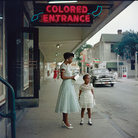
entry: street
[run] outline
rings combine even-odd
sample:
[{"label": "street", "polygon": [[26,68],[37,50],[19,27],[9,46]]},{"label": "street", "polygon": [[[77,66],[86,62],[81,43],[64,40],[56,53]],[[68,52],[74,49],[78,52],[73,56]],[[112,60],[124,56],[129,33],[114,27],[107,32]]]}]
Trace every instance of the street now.
[{"label": "street", "polygon": [[[106,116],[108,120],[116,129],[122,133],[124,133],[124,132],[130,136],[131,137],[138,137],[138,108],[137,110],[138,104],[138,82],[132,83],[134,82],[129,81],[121,82],[123,81],[119,81],[113,86],[115,87],[105,86],[98,86],[94,89],[96,101],[96,107],[99,111],[103,113],[103,116]],[[82,79],[81,79],[79,83],[81,83]]]},{"label": "street", "polygon": [[[45,82],[41,83],[40,99],[38,108],[32,108],[28,109],[27,113],[17,126],[17,138],[61,138],[65,137],[68,138],[72,137],[73,138],[82,138],[86,137],[99,138],[138,138],[138,134],[137,130],[138,126],[138,113],[137,108],[138,102],[137,90],[138,86],[138,82],[129,80],[125,81],[118,81],[114,87],[107,86],[103,86],[95,87],[94,89],[96,100],[96,105],[92,112],[92,119],[93,125],[91,126],[87,125],[88,117],[85,112],[84,121],[84,125],[82,126],[79,125],[81,116],[81,112],[69,114],[69,123],[73,124],[74,130],[69,130],[61,127],[62,115],[54,113],[58,94],[58,91],[62,81],[61,79],[54,81],[52,77],[49,77]],[[82,76],[81,76],[78,81],[74,82],[75,89],[78,96],[79,90],[79,86],[83,83]]]}]

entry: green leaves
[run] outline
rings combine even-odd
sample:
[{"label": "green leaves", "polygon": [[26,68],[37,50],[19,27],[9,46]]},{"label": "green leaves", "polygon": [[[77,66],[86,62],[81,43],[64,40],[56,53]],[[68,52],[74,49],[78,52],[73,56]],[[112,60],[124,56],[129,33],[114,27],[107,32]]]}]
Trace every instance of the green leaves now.
[{"label": "green leaves", "polygon": [[121,56],[123,57],[121,58],[131,59],[131,57],[135,55],[135,51],[138,51],[138,32],[135,32],[131,30],[129,31],[127,31],[123,33],[123,37],[120,43],[116,43],[112,48],[113,51],[117,54]]},{"label": "green leaves", "polygon": [[85,44],[83,45],[75,51],[75,56],[76,58],[74,59],[78,61],[78,64],[81,68],[81,62],[80,62],[82,59],[80,55],[80,54],[84,49],[88,48],[92,48],[92,45],[88,44]]}]

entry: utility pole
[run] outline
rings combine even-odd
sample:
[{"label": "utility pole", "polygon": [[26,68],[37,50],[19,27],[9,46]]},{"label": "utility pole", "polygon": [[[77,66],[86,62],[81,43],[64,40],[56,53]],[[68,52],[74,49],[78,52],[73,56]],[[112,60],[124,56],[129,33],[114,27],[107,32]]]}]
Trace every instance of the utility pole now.
[{"label": "utility pole", "polygon": [[137,67],[137,56],[138,52],[136,50],[135,55],[135,78],[137,81],[137,70],[138,72]]},{"label": "utility pole", "polygon": [[119,77],[119,55],[117,53],[117,71]]}]

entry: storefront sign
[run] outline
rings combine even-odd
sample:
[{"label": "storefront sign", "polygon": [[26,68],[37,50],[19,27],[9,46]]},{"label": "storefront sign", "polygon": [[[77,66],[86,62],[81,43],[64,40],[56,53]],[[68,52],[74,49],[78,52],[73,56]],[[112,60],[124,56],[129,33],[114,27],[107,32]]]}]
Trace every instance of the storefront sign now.
[{"label": "storefront sign", "polygon": [[100,59],[96,58],[94,59],[93,60],[94,65],[95,64],[99,64],[100,63]]},{"label": "storefront sign", "polygon": [[83,55],[81,62],[85,62],[85,55]]},{"label": "storefront sign", "polygon": [[55,25],[91,25],[93,22],[93,17],[94,17],[98,16],[101,12],[102,10],[102,6],[96,5],[72,5],[66,4],[68,5],[62,4],[63,5],[55,4],[35,4],[34,9],[34,14],[31,20],[32,24],[32,25],[37,26]]}]

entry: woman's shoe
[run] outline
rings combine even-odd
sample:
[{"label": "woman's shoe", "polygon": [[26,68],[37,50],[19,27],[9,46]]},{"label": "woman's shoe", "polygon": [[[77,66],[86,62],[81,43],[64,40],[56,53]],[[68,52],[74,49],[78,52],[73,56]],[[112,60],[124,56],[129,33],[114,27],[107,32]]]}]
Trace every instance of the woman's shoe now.
[{"label": "woman's shoe", "polygon": [[64,123],[63,126],[64,127],[66,127],[68,129],[72,129],[74,128],[70,125],[71,126],[68,126],[63,122]]},{"label": "woman's shoe", "polygon": [[84,125],[83,124],[84,119],[82,117],[81,120],[80,125]]},{"label": "woman's shoe", "polygon": [[[62,121],[62,125],[63,127],[65,123],[63,122],[65,121]],[[68,124],[71,126],[72,126],[72,124]]]}]

